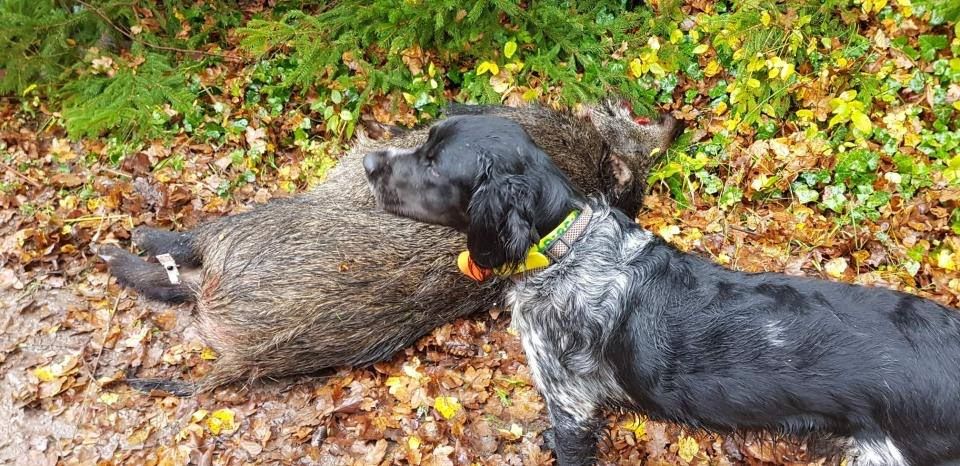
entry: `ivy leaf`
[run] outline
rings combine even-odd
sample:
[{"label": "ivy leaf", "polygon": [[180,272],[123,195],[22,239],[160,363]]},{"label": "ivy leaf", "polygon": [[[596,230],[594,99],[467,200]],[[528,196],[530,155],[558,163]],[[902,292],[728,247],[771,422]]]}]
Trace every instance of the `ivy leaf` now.
[{"label": "ivy leaf", "polygon": [[922,58],[926,60],[931,61],[935,59],[937,51],[946,48],[949,43],[946,35],[919,35],[918,42],[920,49]]},{"label": "ivy leaf", "polygon": [[792,186],[794,195],[796,196],[798,201],[803,204],[814,202],[820,197],[818,192],[803,184],[804,183],[795,182]]},{"label": "ivy leaf", "polygon": [[844,185],[841,184],[837,185],[832,185],[825,187],[823,195],[823,205],[834,212],[842,212],[846,203],[845,189]]},{"label": "ivy leaf", "polygon": [[742,200],[743,193],[741,189],[737,187],[733,186],[725,190],[721,195],[719,200],[719,204],[721,208],[725,209],[730,207]]}]

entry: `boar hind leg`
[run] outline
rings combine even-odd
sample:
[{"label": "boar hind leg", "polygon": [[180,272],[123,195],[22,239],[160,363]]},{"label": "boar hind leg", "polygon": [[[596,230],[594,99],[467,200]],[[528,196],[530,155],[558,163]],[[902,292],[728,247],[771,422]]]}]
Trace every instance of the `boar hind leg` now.
[{"label": "boar hind leg", "polygon": [[201,262],[194,249],[194,235],[189,232],[178,232],[163,230],[147,227],[137,227],[132,234],[133,242],[140,248],[152,256],[168,254],[181,266],[196,267],[200,266]]},{"label": "boar hind leg", "polygon": [[164,392],[179,397],[189,397],[195,395],[197,391],[196,384],[189,382],[177,380],[159,379],[137,378],[129,378],[125,381],[130,387],[144,394],[152,394],[155,392]]},{"label": "boar hind leg", "polygon": [[170,282],[170,278],[164,266],[158,263],[148,262],[137,256],[116,246],[103,246],[98,252],[98,256],[108,264],[111,273],[121,285],[135,290],[148,298],[169,303],[181,303],[196,300],[193,292],[185,282],[175,285]]}]

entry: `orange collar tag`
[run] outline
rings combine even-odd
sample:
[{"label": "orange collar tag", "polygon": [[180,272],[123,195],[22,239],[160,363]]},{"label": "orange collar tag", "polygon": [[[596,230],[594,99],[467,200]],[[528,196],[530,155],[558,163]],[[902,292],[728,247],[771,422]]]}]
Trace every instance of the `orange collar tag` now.
[{"label": "orange collar tag", "polygon": [[458,267],[461,272],[468,277],[478,282],[484,281],[493,275],[493,271],[490,269],[481,268],[471,258],[468,251],[463,251],[458,255],[457,262]]}]

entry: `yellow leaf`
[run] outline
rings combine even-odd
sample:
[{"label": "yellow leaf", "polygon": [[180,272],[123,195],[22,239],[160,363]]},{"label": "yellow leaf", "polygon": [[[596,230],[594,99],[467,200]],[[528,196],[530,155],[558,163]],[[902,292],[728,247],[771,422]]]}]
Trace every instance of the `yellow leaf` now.
[{"label": "yellow leaf", "polygon": [[634,77],[638,77],[642,76],[643,72],[643,65],[639,58],[634,58],[630,63],[630,69],[631,73]]},{"label": "yellow leaf", "polygon": [[788,63],[780,69],[780,80],[786,80],[795,73],[795,65],[792,63]]},{"label": "yellow leaf", "polygon": [[908,147],[915,147],[919,144],[921,140],[920,136],[916,133],[912,132],[905,134],[903,140],[903,144]]},{"label": "yellow leaf", "polygon": [[506,58],[511,58],[517,50],[517,43],[514,41],[508,41],[504,46],[503,53]]},{"label": "yellow leaf", "polygon": [[765,26],[769,26],[769,25],[771,21],[771,17],[769,13],[767,11],[763,11],[761,14],[761,23]]},{"label": "yellow leaf", "polygon": [[740,118],[733,118],[724,122],[724,127],[727,131],[731,131],[732,132],[738,129],[738,125],[739,126],[741,121]]},{"label": "yellow leaf", "polygon": [[679,29],[675,29],[671,31],[669,41],[673,44],[675,44],[682,40],[683,36],[683,32]]},{"label": "yellow leaf", "polygon": [[829,120],[828,125],[828,127],[832,127],[837,124],[842,122],[845,121],[844,115],[840,114],[837,114]]},{"label": "yellow leaf", "polygon": [[693,53],[697,55],[699,55],[704,53],[709,49],[708,45],[704,44],[700,44],[693,49]]},{"label": "yellow leaf", "polygon": [[650,71],[655,75],[659,77],[659,76],[663,76],[667,73],[666,72],[662,66],[658,63],[655,62],[650,64]]},{"label": "yellow leaf", "polygon": [[201,359],[208,360],[216,360],[218,357],[217,353],[213,349],[209,347],[204,347],[200,354]]},{"label": "yellow leaf", "polygon": [[958,101],[953,102],[952,107],[957,110],[960,111],[960,100],[956,100]]},{"label": "yellow leaf", "polygon": [[49,382],[54,380],[58,377],[54,373],[50,366],[43,366],[37,368],[33,370],[34,375],[42,382]]},{"label": "yellow leaf", "polygon": [[676,225],[670,225],[659,228],[658,234],[666,241],[669,242],[673,239],[672,238],[680,233],[680,228]]},{"label": "yellow leaf", "polygon": [[721,101],[716,106],[713,112],[717,115],[721,115],[727,111],[728,107],[727,102]]},{"label": "yellow leaf", "polygon": [[720,64],[715,60],[711,60],[705,68],[704,73],[707,77],[712,77],[718,74],[720,70]]},{"label": "yellow leaf", "polygon": [[50,382],[75,372],[78,360],[77,356],[73,355],[65,355],[60,361],[44,366],[39,367],[33,370],[34,375],[42,382]]},{"label": "yellow leaf", "polygon": [[692,461],[699,451],[699,445],[695,438],[682,435],[678,441],[678,456],[688,463]]},{"label": "yellow leaf", "polygon": [[495,63],[488,61],[482,61],[477,67],[477,75],[482,75],[488,72],[492,74],[490,75],[495,75],[499,74],[499,66]]},{"label": "yellow leaf", "polygon": [[840,94],[839,97],[842,100],[847,102],[851,101],[855,98],[857,94],[857,90],[847,90]]},{"label": "yellow leaf", "polygon": [[833,259],[829,261],[824,265],[824,269],[827,273],[829,275],[834,278],[841,278],[848,267],[848,263],[846,259],[842,257],[838,257]]},{"label": "yellow leaf", "polygon": [[390,376],[392,377],[388,377],[384,383],[388,388],[391,388],[396,387],[402,385],[402,381],[400,377],[396,376]]},{"label": "yellow leaf", "polygon": [[760,81],[754,78],[750,78],[747,82],[747,85],[752,88],[757,89],[761,86],[761,85]]},{"label": "yellow leaf", "polygon": [[535,101],[538,97],[538,92],[534,89],[530,88],[532,89],[527,89],[522,95],[523,100],[527,102]]},{"label": "yellow leaf", "polygon": [[408,442],[407,442],[409,450],[416,450],[420,447],[421,443],[421,440],[416,436],[412,436],[408,438]]},{"label": "yellow leaf", "polygon": [[635,438],[638,440],[642,439],[646,435],[646,430],[645,419],[639,416],[634,415],[630,421],[623,424],[623,427],[633,433]]},{"label": "yellow leaf", "polygon": [[434,407],[443,418],[448,420],[452,418],[461,410],[461,406],[456,397],[446,397],[442,396],[436,398],[434,402]]},{"label": "yellow leaf", "polygon": [[522,70],[524,66],[524,62],[518,60],[511,63],[505,64],[504,68],[511,72],[518,72]]},{"label": "yellow leaf", "polygon": [[105,392],[99,396],[99,401],[109,406],[114,404],[119,400],[119,396],[117,393]]},{"label": "yellow leaf", "polygon": [[913,13],[911,0],[896,0],[901,9],[902,14],[907,17],[912,16]]},{"label": "yellow leaf", "polygon": [[954,255],[951,251],[944,249],[939,252],[937,256],[937,266],[943,269],[953,271],[957,270],[957,266],[955,262]]},{"label": "yellow leaf", "polygon": [[853,111],[851,114],[851,120],[855,128],[863,133],[868,134],[872,131],[872,124],[869,118],[864,113],[857,111]]},{"label": "yellow leaf", "polygon": [[196,423],[200,421],[208,415],[210,413],[206,410],[204,409],[200,409],[196,411],[191,415],[191,421]]},{"label": "yellow leaf", "polygon": [[213,412],[207,420],[207,427],[214,435],[218,435],[222,432],[229,432],[234,431],[237,427],[235,423],[234,411],[228,408],[223,408]]},{"label": "yellow leaf", "polygon": [[801,109],[796,112],[797,117],[803,120],[813,120],[813,119],[815,115],[813,111],[808,109]]}]

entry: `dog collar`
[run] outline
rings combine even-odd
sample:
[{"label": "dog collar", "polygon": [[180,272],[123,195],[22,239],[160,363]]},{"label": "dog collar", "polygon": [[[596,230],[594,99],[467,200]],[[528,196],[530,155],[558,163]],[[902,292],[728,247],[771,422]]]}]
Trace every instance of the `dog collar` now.
[{"label": "dog collar", "polygon": [[557,227],[530,247],[523,263],[515,266],[503,266],[492,269],[483,268],[477,265],[470,256],[469,251],[462,251],[457,258],[458,269],[466,276],[476,281],[481,282],[495,275],[503,277],[514,277],[545,268],[558,261],[569,252],[572,244],[582,235],[589,223],[592,216],[592,211],[589,206],[585,206],[583,210],[575,210],[569,213]]}]

